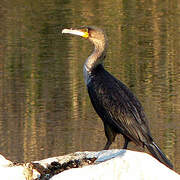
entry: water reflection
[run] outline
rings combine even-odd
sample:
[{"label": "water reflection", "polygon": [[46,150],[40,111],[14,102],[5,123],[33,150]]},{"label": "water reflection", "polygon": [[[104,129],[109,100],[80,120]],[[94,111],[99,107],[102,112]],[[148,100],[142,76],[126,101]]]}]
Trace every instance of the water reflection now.
[{"label": "water reflection", "polygon": [[[108,33],[109,45],[108,55],[105,66],[110,72],[127,84],[138,97],[142,103],[149,120],[153,136],[164,151],[168,155],[175,165],[176,171],[180,173],[180,158],[179,129],[180,125],[178,120],[180,115],[180,80],[179,75],[180,71],[179,50],[179,7],[177,2],[173,1],[169,3],[164,1],[158,4],[154,1],[124,1],[120,0],[115,2],[93,1],[47,1],[46,2],[16,1],[0,6],[0,21],[1,25],[0,36],[1,41],[0,52],[0,133],[1,139],[0,152],[12,160],[25,161],[35,160],[81,150],[100,150],[104,146],[105,138],[102,123],[94,112],[88,97],[82,74],[82,68],[84,61],[91,52],[92,46],[87,42],[75,37],[61,37],[61,29],[68,27],[74,27],[84,25],[95,25],[103,28]],[[122,140],[119,136],[111,148],[118,148],[122,146]],[[137,147],[132,144],[129,148],[137,150]]]}]

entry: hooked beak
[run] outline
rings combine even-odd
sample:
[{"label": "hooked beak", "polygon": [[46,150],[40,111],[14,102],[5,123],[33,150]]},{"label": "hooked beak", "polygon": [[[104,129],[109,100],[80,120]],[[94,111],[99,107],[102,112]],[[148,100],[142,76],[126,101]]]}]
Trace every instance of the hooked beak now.
[{"label": "hooked beak", "polygon": [[90,37],[89,36],[88,32],[85,32],[81,30],[71,29],[63,29],[62,32],[63,33],[71,34],[80,36],[86,38]]}]

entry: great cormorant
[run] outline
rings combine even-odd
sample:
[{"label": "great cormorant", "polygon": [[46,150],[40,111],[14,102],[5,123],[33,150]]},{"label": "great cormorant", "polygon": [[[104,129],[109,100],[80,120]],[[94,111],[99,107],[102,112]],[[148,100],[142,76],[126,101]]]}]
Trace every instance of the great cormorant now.
[{"label": "great cormorant", "polygon": [[174,167],[171,163],[160,149],[155,143],[152,138],[146,117],[143,109],[140,102],[126,86],[122,82],[118,80],[108,72],[104,68],[102,63],[105,58],[106,54],[107,44],[107,39],[105,33],[101,29],[94,27],[83,27],[78,29],[65,29],[61,32],[65,33],[77,35],[89,40],[90,42],[94,44],[94,50],[90,56],[87,59],[84,65],[84,77],[85,81],[92,104],[95,110],[102,120],[104,125],[105,134],[107,138],[107,142],[104,149],[108,149],[114,140],[117,134],[122,134],[125,140],[123,148],[126,149],[130,141],[133,141],[134,143],[143,147],[146,146],[150,153],[158,160],[167,166],[172,169]]}]

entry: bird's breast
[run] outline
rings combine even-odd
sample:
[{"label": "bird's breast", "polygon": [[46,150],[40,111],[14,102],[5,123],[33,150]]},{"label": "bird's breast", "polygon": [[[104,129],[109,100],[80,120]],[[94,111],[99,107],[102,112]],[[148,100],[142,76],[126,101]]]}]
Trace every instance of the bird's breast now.
[{"label": "bird's breast", "polygon": [[91,79],[91,75],[90,77],[91,73],[87,67],[86,64],[84,64],[83,71],[85,84],[88,85]]}]

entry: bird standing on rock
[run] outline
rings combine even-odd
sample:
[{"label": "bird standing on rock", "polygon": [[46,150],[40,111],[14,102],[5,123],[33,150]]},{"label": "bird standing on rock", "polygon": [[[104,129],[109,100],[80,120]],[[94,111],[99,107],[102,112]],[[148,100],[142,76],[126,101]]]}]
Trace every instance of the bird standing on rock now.
[{"label": "bird standing on rock", "polygon": [[102,120],[104,125],[105,134],[107,138],[107,142],[104,148],[107,150],[115,139],[117,134],[122,134],[125,140],[124,144],[123,149],[127,149],[128,144],[131,140],[136,144],[143,147],[146,146],[150,153],[159,161],[167,166],[172,169],[174,167],[171,163],[160,149],[153,140],[144,111],[141,104],[138,100],[128,88],[122,82],[118,80],[112,75],[104,69],[103,64],[102,64],[106,56],[107,42],[107,38],[105,34],[101,29],[94,27],[87,27],[89,26],[76,29],[64,29],[62,33],[74,34],[82,37],[90,41],[94,46],[94,50],[91,55],[87,59],[83,67],[85,81],[92,104],[95,110]]}]

